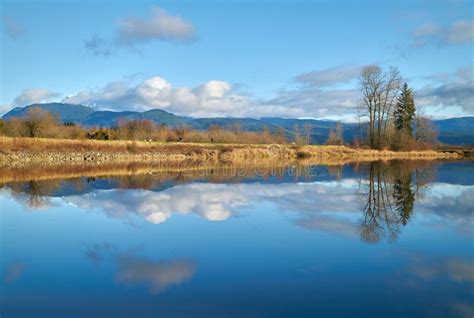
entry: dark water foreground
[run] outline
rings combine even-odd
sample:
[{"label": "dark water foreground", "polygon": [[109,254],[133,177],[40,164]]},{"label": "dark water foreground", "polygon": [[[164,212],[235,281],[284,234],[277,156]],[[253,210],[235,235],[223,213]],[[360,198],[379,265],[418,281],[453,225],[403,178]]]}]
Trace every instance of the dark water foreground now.
[{"label": "dark water foreground", "polygon": [[256,171],[235,176],[234,172],[208,171],[209,175],[192,175],[175,172],[106,177],[90,175],[73,178],[5,183],[0,188],[0,275],[0,317],[7,317],[472,317],[474,313],[474,165],[472,161],[439,163],[393,161],[337,167],[318,166],[300,170],[293,167],[267,172]]}]

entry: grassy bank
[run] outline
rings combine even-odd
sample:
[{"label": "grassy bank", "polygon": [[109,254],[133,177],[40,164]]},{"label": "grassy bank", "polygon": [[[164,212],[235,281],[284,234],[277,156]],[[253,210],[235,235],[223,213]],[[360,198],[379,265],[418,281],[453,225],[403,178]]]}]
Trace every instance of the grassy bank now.
[{"label": "grassy bank", "polygon": [[358,149],[342,146],[310,145],[306,146],[267,144],[228,144],[206,143],[170,143],[127,141],[109,141],[27,138],[20,138],[0,137],[0,167],[35,165],[43,166],[64,164],[148,162],[187,162],[191,161],[204,162],[215,162],[224,161],[237,163],[257,161],[267,161],[286,162],[303,160],[318,163],[382,160],[395,159],[445,159],[462,157],[458,153],[437,151],[382,151],[366,149]]}]

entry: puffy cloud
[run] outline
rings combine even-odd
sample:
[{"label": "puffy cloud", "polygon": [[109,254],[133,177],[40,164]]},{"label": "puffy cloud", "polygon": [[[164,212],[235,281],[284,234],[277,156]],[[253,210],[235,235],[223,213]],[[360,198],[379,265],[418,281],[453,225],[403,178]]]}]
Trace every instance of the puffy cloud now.
[{"label": "puffy cloud", "polygon": [[24,106],[34,103],[38,103],[45,102],[49,101],[60,96],[60,94],[56,93],[44,88],[32,88],[30,89],[24,89],[20,95],[15,98],[11,106],[13,107]]},{"label": "puffy cloud", "polygon": [[143,19],[131,17],[123,18],[119,20],[118,40],[120,44],[132,45],[136,43],[154,40],[185,42],[192,40],[195,36],[195,29],[193,25],[179,16],[171,15],[166,11],[156,6],[152,8],[151,16],[147,19]]},{"label": "puffy cloud", "polygon": [[[296,86],[279,91],[273,98],[259,99],[240,91],[233,84],[220,80],[213,80],[191,87],[176,87],[164,78],[156,76],[137,82],[131,80],[110,82],[96,89],[80,91],[65,98],[62,102],[94,105],[101,109],[121,111],[127,110],[144,111],[157,108],[163,109],[177,114],[195,117],[292,117],[320,118],[353,121],[357,121],[357,109],[361,96],[359,91],[354,87],[345,87],[344,84],[352,81],[357,77],[359,66],[342,67],[338,67],[305,73],[296,77]],[[474,87],[472,77],[472,66],[457,70],[454,74],[442,73],[424,77],[430,84],[416,90],[416,105],[428,114],[438,116],[438,109],[442,109],[445,115],[439,117],[448,117],[453,114],[465,115],[474,113]],[[29,103],[45,101],[60,95],[44,89],[28,89],[15,99],[13,106],[22,106]],[[456,108],[456,113],[450,110]]]},{"label": "puffy cloud", "polygon": [[97,90],[83,91],[67,97],[67,102],[74,103],[95,104],[107,109],[120,110],[137,110],[142,111],[157,108],[168,110],[178,114],[182,114],[190,116],[227,116],[231,115],[238,116],[246,115],[250,110],[251,101],[247,96],[236,93],[232,85],[224,81],[213,80],[202,84],[194,88],[182,87],[173,87],[171,83],[161,77],[155,76],[135,85],[125,82],[112,82]]},{"label": "puffy cloud", "polygon": [[25,35],[25,31],[22,25],[17,22],[16,20],[11,17],[7,16],[3,16],[2,19],[3,30],[10,38],[15,40],[20,38],[24,36]]},{"label": "puffy cloud", "polygon": [[[175,87],[163,77],[155,76],[136,84],[123,81],[109,83],[98,89],[79,92],[66,98],[65,101],[72,103],[94,104],[102,108],[114,110],[136,110],[141,111],[159,108],[179,114],[196,117],[223,117],[227,116],[242,117],[260,117],[271,116],[294,117],[316,117],[336,118],[350,114],[355,118],[359,94],[356,89],[328,89],[319,87],[323,81],[316,86],[309,82],[292,89],[280,91],[273,99],[257,99],[240,92],[231,84],[225,81],[217,80],[212,80],[194,87]],[[332,83],[344,80],[334,75]],[[329,85],[327,80],[324,85]]]},{"label": "puffy cloud", "polygon": [[123,255],[118,258],[118,270],[116,276],[116,281],[128,285],[144,284],[149,287],[151,293],[155,294],[164,291],[170,287],[177,286],[191,279],[194,275],[196,271],[196,265],[193,261],[185,260],[161,261],[156,261],[137,257],[129,255]]},{"label": "puffy cloud", "polygon": [[467,21],[461,20],[455,22],[449,26],[443,26],[432,23],[426,23],[416,28],[412,33],[414,46],[421,47],[432,44],[437,45],[448,45],[467,44],[472,42],[474,38],[474,20]]}]

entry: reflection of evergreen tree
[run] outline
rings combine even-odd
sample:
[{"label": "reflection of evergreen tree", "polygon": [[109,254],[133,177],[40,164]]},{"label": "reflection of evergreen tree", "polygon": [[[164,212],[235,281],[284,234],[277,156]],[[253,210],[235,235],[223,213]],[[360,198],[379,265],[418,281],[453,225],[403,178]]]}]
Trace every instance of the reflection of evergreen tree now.
[{"label": "reflection of evergreen tree", "polygon": [[410,173],[404,177],[396,180],[394,186],[393,195],[395,202],[396,210],[399,215],[400,222],[405,226],[408,222],[412,213],[415,199],[415,195],[412,189],[412,178]]},{"label": "reflection of evergreen tree", "polygon": [[362,195],[364,216],[361,221],[360,230],[361,239],[367,242],[378,242],[384,235],[391,241],[395,241],[399,234],[401,225],[405,226],[409,222],[414,206],[416,190],[415,192],[412,186],[413,180],[412,175],[416,168],[401,162],[394,162],[387,164],[380,162],[372,162],[367,167],[367,180],[361,184],[360,194]]}]

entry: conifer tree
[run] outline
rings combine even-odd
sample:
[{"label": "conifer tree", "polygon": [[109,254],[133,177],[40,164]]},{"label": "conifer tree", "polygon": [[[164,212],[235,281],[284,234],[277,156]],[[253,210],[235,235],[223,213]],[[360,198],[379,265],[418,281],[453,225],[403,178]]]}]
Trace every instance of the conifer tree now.
[{"label": "conifer tree", "polygon": [[412,125],[415,115],[415,111],[416,111],[413,94],[412,90],[408,86],[406,82],[402,88],[401,92],[397,99],[397,103],[394,111],[395,123],[395,127],[400,131],[406,132],[410,136],[412,136]]}]

